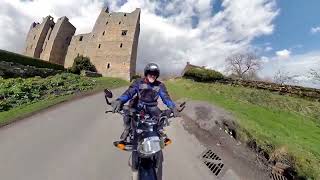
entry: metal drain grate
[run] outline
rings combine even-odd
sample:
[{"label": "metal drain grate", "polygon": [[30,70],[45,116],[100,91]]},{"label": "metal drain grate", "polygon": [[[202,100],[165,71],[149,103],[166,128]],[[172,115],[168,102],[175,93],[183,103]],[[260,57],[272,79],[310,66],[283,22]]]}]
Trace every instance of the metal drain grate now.
[{"label": "metal drain grate", "polygon": [[273,172],[272,174],[271,172],[271,176],[272,180],[286,180],[288,179],[284,176],[278,173]]},{"label": "metal drain grate", "polygon": [[201,156],[204,163],[215,176],[218,176],[224,166],[224,163],[220,160],[222,159],[211,150],[210,149],[206,151]]}]

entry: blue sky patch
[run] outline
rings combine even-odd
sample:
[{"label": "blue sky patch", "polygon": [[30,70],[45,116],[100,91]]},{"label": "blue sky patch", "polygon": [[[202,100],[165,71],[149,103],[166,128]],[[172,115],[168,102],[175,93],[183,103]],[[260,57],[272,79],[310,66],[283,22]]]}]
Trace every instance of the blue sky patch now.
[{"label": "blue sky patch", "polygon": [[316,33],[311,33],[311,27],[320,27],[320,1],[318,0],[298,1],[300,0],[280,0],[282,1],[277,1],[277,5],[280,10],[280,14],[276,18],[274,22],[275,28],[273,34],[266,36],[262,36],[254,40],[253,44],[261,47],[265,45],[265,43],[269,43],[274,50],[266,53],[264,55],[270,55],[276,51],[287,49],[291,50],[293,54],[298,54],[305,53],[311,51],[315,51],[320,49],[320,32]]}]

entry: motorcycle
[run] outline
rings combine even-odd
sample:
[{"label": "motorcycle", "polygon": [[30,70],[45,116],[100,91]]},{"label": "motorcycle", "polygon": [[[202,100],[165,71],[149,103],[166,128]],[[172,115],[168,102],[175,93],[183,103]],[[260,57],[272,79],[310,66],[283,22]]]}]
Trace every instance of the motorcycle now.
[{"label": "motorcycle", "polygon": [[[131,152],[131,166],[133,173],[133,179],[146,180],[156,180],[161,179],[162,169],[162,162],[163,158],[162,151],[165,147],[173,142],[163,133],[165,127],[170,125],[169,120],[171,118],[173,118],[173,112],[169,109],[161,111],[160,117],[152,117],[142,111],[139,112],[135,109],[128,106],[124,105],[121,111],[116,112],[124,116],[128,116],[134,117],[131,121],[130,128],[130,132],[127,138],[129,138],[129,143],[121,141],[117,141],[113,142],[114,146],[122,150]],[[111,91],[106,88],[104,91],[107,104],[110,105],[109,98],[112,98],[113,95]],[[180,112],[185,108],[185,102],[178,107],[181,107],[177,110]],[[107,114],[113,111],[106,111]]]}]

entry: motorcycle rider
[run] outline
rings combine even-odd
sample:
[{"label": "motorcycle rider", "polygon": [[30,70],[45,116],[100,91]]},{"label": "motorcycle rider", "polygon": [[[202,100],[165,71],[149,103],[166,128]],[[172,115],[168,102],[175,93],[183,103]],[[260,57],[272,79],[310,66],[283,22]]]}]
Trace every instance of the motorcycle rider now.
[{"label": "motorcycle rider", "polygon": [[[133,106],[139,112],[143,110],[152,117],[155,116],[159,116],[161,112],[157,105],[158,105],[157,101],[159,96],[167,107],[172,110],[174,118],[180,116],[179,112],[177,109],[175,103],[171,99],[166,89],[165,85],[161,82],[157,80],[160,74],[160,70],[158,65],[154,63],[150,63],[145,66],[144,71],[144,78],[138,79],[130,85],[128,89],[119,97],[114,101],[110,104],[113,108],[113,112],[117,112],[120,111],[123,105],[130,100],[136,101]],[[120,138],[121,141],[125,141],[129,133],[131,120],[129,116],[124,116],[123,121],[124,119],[124,131]],[[136,99],[133,99],[136,94]]]}]

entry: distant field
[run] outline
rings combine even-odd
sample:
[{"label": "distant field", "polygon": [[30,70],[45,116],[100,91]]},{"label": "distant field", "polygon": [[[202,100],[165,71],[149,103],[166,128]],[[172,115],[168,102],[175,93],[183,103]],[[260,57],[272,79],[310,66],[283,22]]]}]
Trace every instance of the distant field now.
[{"label": "distant field", "polygon": [[80,94],[93,92],[101,90],[105,88],[114,88],[126,85],[128,84],[128,82],[117,78],[105,78],[107,77],[94,78],[82,77],[78,75],[65,73],[45,78],[36,77],[24,79],[20,78],[10,79],[0,79],[0,126],[7,124],[16,119],[46,108],[48,107],[70,99]]},{"label": "distant field", "polygon": [[271,154],[276,151],[285,149],[293,158],[294,167],[298,170],[299,175],[306,176],[315,179],[320,179],[320,103],[298,98],[286,96],[282,96],[268,91],[210,83],[198,83],[191,80],[180,79],[178,80],[170,80],[166,82],[169,92],[176,98],[186,97],[195,100],[207,101],[211,103],[219,106],[233,113],[241,127],[240,134],[244,140],[249,140],[250,136],[254,137],[259,144]]}]

